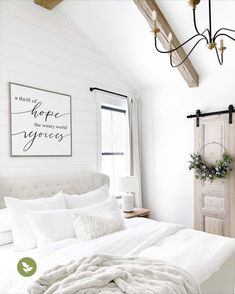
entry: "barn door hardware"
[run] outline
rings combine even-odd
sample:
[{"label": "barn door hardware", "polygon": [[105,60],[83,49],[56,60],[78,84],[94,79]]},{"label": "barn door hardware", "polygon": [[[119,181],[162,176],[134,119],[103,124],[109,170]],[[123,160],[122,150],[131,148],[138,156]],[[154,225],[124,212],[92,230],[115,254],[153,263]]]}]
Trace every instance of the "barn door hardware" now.
[{"label": "barn door hardware", "polygon": [[229,114],[229,124],[232,124],[232,115],[235,111],[234,105],[230,104],[227,110],[212,112],[207,113],[203,113],[198,109],[195,114],[188,115],[187,118],[196,118],[196,127],[199,127],[200,125],[200,117],[204,117],[209,116],[216,115]]}]

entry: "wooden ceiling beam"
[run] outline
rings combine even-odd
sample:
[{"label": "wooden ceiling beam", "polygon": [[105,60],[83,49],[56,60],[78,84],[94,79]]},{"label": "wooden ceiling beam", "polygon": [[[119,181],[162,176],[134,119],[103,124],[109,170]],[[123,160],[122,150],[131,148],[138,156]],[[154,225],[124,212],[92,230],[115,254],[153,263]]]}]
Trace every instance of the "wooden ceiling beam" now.
[{"label": "wooden ceiling beam", "polygon": [[56,6],[64,0],[34,0],[34,3],[43,7],[47,9],[51,10]]},{"label": "wooden ceiling beam", "polygon": [[[157,14],[158,24],[157,24],[160,30],[160,33],[158,33],[158,38],[165,50],[169,50],[168,36],[170,32],[172,35],[172,47],[175,48],[179,46],[180,44],[173,30],[170,26],[160,9],[154,0],[133,0],[136,5],[148,22],[152,29],[152,11],[156,11]],[[189,58],[181,65],[177,68],[183,77],[189,87],[199,87],[199,76],[197,72],[191,62]],[[178,64],[183,61],[186,56],[186,53],[183,48],[181,48],[172,53],[172,57],[174,64]]]}]

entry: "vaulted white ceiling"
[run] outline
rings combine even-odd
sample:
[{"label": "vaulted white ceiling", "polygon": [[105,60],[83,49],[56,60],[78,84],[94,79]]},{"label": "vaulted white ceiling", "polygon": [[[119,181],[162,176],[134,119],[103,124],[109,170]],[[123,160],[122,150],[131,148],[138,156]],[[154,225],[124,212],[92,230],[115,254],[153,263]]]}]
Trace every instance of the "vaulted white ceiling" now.
[{"label": "vaulted white ceiling", "polygon": [[[154,42],[149,26],[144,18],[141,14],[132,0],[86,0],[82,1],[74,0],[64,0],[61,5],[60,8],[106,55],[117,68],[122,73],[135,89],[142,89],[171,84],[182,85],[187,86],[177,69],[170,68],[168,56],[157,53],[154,48]],[[229,48],[225,52],[225,61],[223,66],[219,65],[214,51],[208,50],[203,41],[191,56],[191,60],[199,74],[201,83],[204,83],[209,75],[216,75],[218,81],[218,76],[224,79],[235,75],[235,42],[225,39],[225,46]],[[192,10],[185,0],[158,0],[157,2],[176,34],[179,40],[182,42],[194,33],[192,18]],[[221,27],[235,28],[235,20],[234,16],[235,6],[235,1],[217,0],[212,0],[213,18],[214,31]],[[198,25],[200,30],[204,30],[208,25],[208,0],[202,0],[197,10],[198,14]],[[189,50],[190,46],[186,46],[185,51]]]}]

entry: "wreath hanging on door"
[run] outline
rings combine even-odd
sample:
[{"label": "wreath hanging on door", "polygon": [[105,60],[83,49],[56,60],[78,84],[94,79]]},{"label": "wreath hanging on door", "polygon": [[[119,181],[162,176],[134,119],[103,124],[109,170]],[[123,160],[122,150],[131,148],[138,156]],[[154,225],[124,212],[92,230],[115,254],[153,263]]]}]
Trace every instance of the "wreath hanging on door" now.
[{"label": "wreath hanging on door", "polygon": [[[189,162],[189,170],[195,169],[195,178],[206,181],[204,180],[209,180],[212,182],[216,179],[222,179],[228,176],[228,175],[232,169],[231,165],[232,163],[232,159],[230,155],[227,152],[224,146],[219,143],[215,142],[211,142],[204,145],[198,153],[190,154],[191,158]],[[201,154],[201,152],[208,144],[217,144],[222,146],[224,150],[223,154],[221,159],[216,161],[214,165],[212,165],[206,162],[203,158]]]}]

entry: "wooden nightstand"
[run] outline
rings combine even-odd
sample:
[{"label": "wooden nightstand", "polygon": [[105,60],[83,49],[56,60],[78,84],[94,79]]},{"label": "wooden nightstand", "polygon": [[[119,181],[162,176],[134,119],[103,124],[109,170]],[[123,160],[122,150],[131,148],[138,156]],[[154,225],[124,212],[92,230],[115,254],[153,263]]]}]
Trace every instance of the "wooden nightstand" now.
[{"label": "wooden nightstand", "polygon": [[134,211],[132,212],[123,212],[123,214],[124,218],[128,218],[126,219],[137,217],[141,217],[150,218],[150,211],[149,209],[141,208],[134,208]]}]

